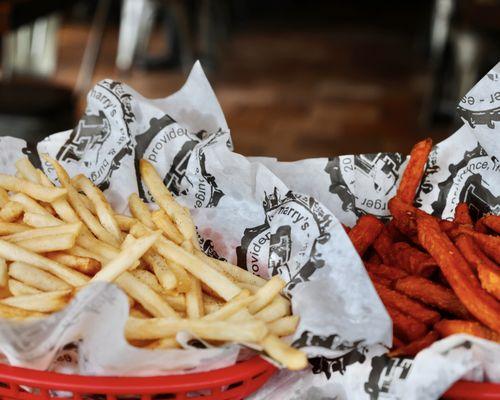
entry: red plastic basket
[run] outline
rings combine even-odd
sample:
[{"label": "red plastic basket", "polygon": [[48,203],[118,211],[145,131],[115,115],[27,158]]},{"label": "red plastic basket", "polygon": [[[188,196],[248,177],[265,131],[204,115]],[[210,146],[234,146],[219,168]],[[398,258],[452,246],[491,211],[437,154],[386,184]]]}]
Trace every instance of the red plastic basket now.
[{"label": "red plastic basket", "polygon": [[71,375],[0,365],[0,400],[37,400],[57,398],[54,391],[60,391],[69,392],[66,398],[78,400],[89,399],[104,400],[129,399],[154,400],[186,399],[193,400],[237,400],[242,399],[259,389],[270,377],[276,371],[275,367],[258,356],[229,367],[207,372],[173,376],[137,377],[102,377]]},{"label": "red plastic basket", "polygon": [[[229,367],[208,372],[174,376],[136,377],[99,377],[71,375],[0,365],[0,400],[37,400],[57,398],[55,391],[68,392],[65,398],[79,400],[87,399],[106,400],[130,399],[153,400],[185,399],[194,400],[235,400],[243,399],[259,389],[277,369],[259,356]],[[442,397],[447,400],[500,400],[500,384],[482,383],[460,381],[451,387]]]}]

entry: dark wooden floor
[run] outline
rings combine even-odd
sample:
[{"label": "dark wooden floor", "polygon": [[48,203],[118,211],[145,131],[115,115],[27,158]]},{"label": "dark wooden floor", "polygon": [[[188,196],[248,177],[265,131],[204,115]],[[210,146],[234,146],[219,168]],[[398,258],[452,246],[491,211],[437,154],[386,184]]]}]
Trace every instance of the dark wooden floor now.
[{"label": "dark wooden floor", "polygon": [[[427,129],[423,119],[428,82],[425,64],[418,56],[411,42],[404,36],[375,31],[368,33],[343,28],[326,30],[268,29],[244,29],[234,33],[223,49],[223,55],[210,77],[231,129],[237,151],[247,155],[261,155],[274,156],[284,160],[364,152],[393,151],[407,152],[415,141],[427,135],[439,140],[451,132],[451,128]],[[177,89],[186,78],[183,72],[161,71],[148,72],[135,69],[125,77],[117,73],[114,66],[117,29],[108,28],[94,78],[94,83],[107,76],[124,81],[147,97],[163,97]],[[60,36],[60,58],[57,80],[69,85],[74,85],[88,28],[76,25],[63,25]],[[153,47],[161,45],[161,34],[153,36]]]}]

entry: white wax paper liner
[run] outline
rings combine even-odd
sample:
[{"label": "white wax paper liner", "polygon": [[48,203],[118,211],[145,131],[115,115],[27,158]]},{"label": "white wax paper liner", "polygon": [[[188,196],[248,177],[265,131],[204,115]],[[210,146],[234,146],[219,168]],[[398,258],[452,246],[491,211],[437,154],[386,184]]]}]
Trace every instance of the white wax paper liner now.
[{"label": "white wax paper liner", "polygon": [[[219,105],[199,65],[195,65],[187,81],[180,91],[165,99],[147,100],[124,84],[107,80],[101,82],[89,93],[86,113],[74,130],[50,136],[36,147],[11,138],[4,138],[0,141],[2,169],[12,174],[14,160],[24,151],[36,166],[41,165],[38,152],[54,155],[72,174],[83,172],[102,188],[117,210],[125,211],[127,195],[137,190],[148,200],[149,195],[138,177],[137,162],[141,157],[150,160],[160,172],[169,188],[193,213],[204,250],[212,256],[224,258],[265,277],[278,273],[285,278],[294,309],[302,318],[293,343],[307,351],[311,359],[312,370],[300,373],[305,380],[295,395],[300,397],[301,389],[311,389],[306,398],[326,398],[343,389],[346,398],[379,398],[373,396],[396,396],[396,390],[412,377],[414,368],[404,367],[400,379],[385,376],[384,390],[372,390],[361,372],[366,370],[369,377],[381,365],[412,365],[410,360],[390,360],[380,355],[386,350],[376,343],[390,344],[391,323],[339,221],[352,225],[358,216],[368,212],[382,217],[387,215],[387,200],[393,195],[407,157],[387,153],[306,160],[293,163],[280,163],[273,159],[259,158],[248,159],[233,152],[228,128]],[[421,208],[449,218],[457,201],[469,201],[476,205],[478,212],[498,210],[498,172],[492,159],[479,144],[472,126],[465,127],[435,148],[419,198]],[[151,352],[124,345],[118,355],[108,352],[95,358],[84,351],[79,352],[80,373],[112,374],[170,373],[180,371],[169,357],[160,355],[146,367],[139,362],[136,370],[130,361]],[[37,365],[24,357],[24,348],[18,346],[15,351],[5,351],[11,363],[46,368],[50,362],[49,356]],[[260,398],[288,398],[280,390],[279,378],[288,374],[284,372],[268,385],[274,397],[265,396]],[[11,326],[7,321],[0,324],[1,345],[8,349]],[[217,367],[230,362],[232,348],[219,350]],[[80,347],[92,352],[92,341],[83,333]],[[456,374],[446,381],[436,384],[436,393],[461,375]],[[63,345],[64,340],[54,341],[45,339],[51,349]],[[190,366],[204,368],[204,363],[193,359]],[[469,167],[471,163],[485,165],[478,177],[477,167]],[[120,323],[108,327],[118,331],[116,338],[121,334]],[[102,311],[97,305],[92,311],[99,316]],[[53,173],[47,165],[42,165],[48,174]],[[106,343],[106,336],[93,339]],[[488,377],[498,381],[498,374]],[[106,287],[102,293],[113,292]],[[53,327],[44,325],[49,333]],[[478,346],[492,346],[481,342]]]}]

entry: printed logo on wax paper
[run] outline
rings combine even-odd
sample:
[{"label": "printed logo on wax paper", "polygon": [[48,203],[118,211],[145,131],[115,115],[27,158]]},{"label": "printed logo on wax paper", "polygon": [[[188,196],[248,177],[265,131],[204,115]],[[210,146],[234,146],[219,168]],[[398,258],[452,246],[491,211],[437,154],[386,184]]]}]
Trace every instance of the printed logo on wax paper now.
[{"label": "printed logo on wax paper", "polygon": [[495,157],[489,157],[479,143],[474,149],[465,152],[460,162],[450,165],[448,169],[450,174],[445,180],[437,184],[439,192],[437,200],[431,204],[434,215],[450,215],[459,202],[465,202],[469,204],[474,217],[479,217],[485,213],[489,213],[500,214],[500,195],[499,188],[495,187],[493,180],[493,174],[500,174],[500,160]]},{"label": "printed logo on wax paper", "polygon": [[329,191],[338,196],[342,204],[342,209],[347,212],[352,212],[358,217],[368,213],[381,217],[386,217],[388,213],[386,198],[396,189],[396,185],[399,179],[402,165],[406,158],[398,153],[375,153],[360,155],[335,157],[329,160],[324,170],[330,177],[330,183]]},{"label": "printed logo on wax paper", "polygon": [[80,163],[85,170],[86,175],[102,190],[106,190],[109,186],[112,173],[119,168],[124,157],[133,153],[128,124],[135,120],[135,116],[131,109],[131,95],[125,91],[121,83],[113,81],[105,80],[96,85],[89,94],[89,102],[97,105],[98,111],[94,112],[87,111],[76,127],[72,131],[68,139],[60,149],[56,156],[57,160],[63,163]]},{"label": "printed logo on wax paper", "polygon": [[373,357],[371,361],[371,368],[368,380],[364,385],[364,390],[370,396],[370,400],[386,399],[394,397],[390,393],[391,386],[398,380],[402,380],[406,379],[411,369],[413,360],[405,358],[392,358],[384,354],[382,355]]},{"label": "printed logo on wax paper", "polygon": [[[207,171],[206,164],[206,158],[204,150],[215,142],[226,133],[220,130],[214,134],[209,134],[205,131],[189,134],[187,129],[180,126],[168,114],[160,118],[151,118],[150,127],[144,132],[136,136],[136,164],[143,157],[154,164],[157,169],[164,177],[164,182],[168,189],[176,196],[185,195],[192,190],[196,191],[193,197],[193,207],[197,208],[206,207],[216,207],[224,194],[218,187],[214,176]],[[150,202],[149,193],[145,192],[145,188],[141,183],[138,175],[138,185],[141,197]],[[193,173],[188,176],[187,172],[191,162],[195,162]]]},{"label": "printed logo on wax paper", "polygon": [[218,260],[224,261],[228,261],[226,259],[218,254],[215,248],[213,241],[209,239],[199,238],[200,247],[203,252],[207,255]]},{"label": "printed logo on wax paper", "polygon": [[[321,251],[321,246],[328,242],[331,236],[328,230],[333,218],[317,201],[310,197],[289,192],[282,196],[275,187],[272,194],[266,194],[263,203],[265,220],[262,224],[246,229],[241,240],[241,245],[237,247],[237,264],[241,267],[262,276],[279,275],[288,282],[287,289],[292,290],[298,283],[308,281],[317,269],[322,268],[325,264]],[[293,238],[295,229],[301,238],[300,243]]]},{"label": "printed logo on wax paper", "polygon": [[343,375],[348,366],[353,364],[366,362],[366,355],[369,347],[361,345],[362,341],[351,342],[342,341],[340,337],[336,334],[325,336],[316,335],[309,331],[304,331],[298,339],[293,342],[293,346],[297,348],[312,347],[316,347],[339,351],[346,351],[343,355],[331,358],[322,356],[309,358],[309,362],[312,367],[313,374],[319,374],[323,373],[329,380],[336,371]]},{"label": "printed logo on wax paper", "polygon": [[[478,125],[485,125],[490,129],[494,129],[496,124],[500,121],[500,91],[496,91],[492,93],[485,93],[481,90],[474,90],[474,87],[469,93],[462,98],[457,108],[457,112],[459,117],[472,128],[474,128]],[[498,73],[490,72],[483,80],[487,78],[492,81],[498,81]]]}]

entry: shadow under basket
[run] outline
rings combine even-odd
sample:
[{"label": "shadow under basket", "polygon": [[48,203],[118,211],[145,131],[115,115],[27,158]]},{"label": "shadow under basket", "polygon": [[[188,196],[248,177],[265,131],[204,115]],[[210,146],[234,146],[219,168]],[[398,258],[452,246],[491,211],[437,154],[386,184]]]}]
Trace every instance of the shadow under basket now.
[{"label": "shadow under basket", "polygon": [[[256,356],[248,360],[222,369],[205,372],[182,375],[145,377],[103,377],[70,375],[27,369],[0,364],[0,400],[37,400],[57,398],[85,400],[117,400],[121,399],[136,400],[168,400],[172,399],[207,400],[241,400],[257,391],[276,372],[277,368],[260,357]],[[442,399],[453,400],[500,400],[500,385],[491,383],[481,383],[461,381],[455,384],[443,395]]]}]

